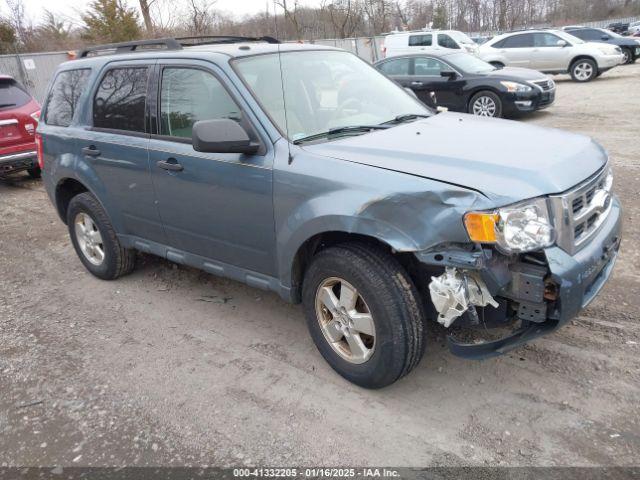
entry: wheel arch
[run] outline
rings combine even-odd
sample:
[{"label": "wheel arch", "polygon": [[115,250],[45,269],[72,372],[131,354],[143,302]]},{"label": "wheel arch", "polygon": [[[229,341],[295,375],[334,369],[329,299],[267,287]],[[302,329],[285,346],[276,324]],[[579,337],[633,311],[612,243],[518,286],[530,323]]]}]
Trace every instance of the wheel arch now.
[{"label": "wheel arch", "polygon": [[577,61],[587,59],[593,61],[596,65],[596,67],[599,71],[599,66],[597,60],[593,56],[586,54],[581,54],[574,57],[573,57],[569,64],[568,72],[569,71],[570,72],[573,66]]}]

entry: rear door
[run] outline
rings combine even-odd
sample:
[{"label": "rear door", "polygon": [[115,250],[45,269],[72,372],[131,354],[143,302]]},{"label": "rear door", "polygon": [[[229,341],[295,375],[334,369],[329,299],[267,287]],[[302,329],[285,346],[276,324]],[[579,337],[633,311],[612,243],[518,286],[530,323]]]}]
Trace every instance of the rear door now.
[{"label": "rear door", "polygon": [[[268,149],[244,103],[222,71],[209,62],[186,60],[177,60],[159,64],[157,100],[153,109],[155,130],[150,143],[150,165],[158,201],[158,207],[170,245],[185,252],[268,275],[275,275],[275,241],[273,200],[272,149]],[[234,119],[248,132],[252,140],[262,143],[262,149],[255,155],[231,153],[205,153],[195,151],[191,142],[193,125],[197,120]]]},{"label": "rear door", "polygon": [[122,221],[122,229],[119,233],[163,243],[167,242],[157,210],[149,170],[148,150],[149,140],[147,108],[147,98],[151,74],[156,60],[139,60],[107,63],[101,71],[88,99],[90,106],[87,122],[90,126],[76,131],[78,154],[97,177],[97,183],[105,189],[105,197],[110,203],[106,209],[117,214]]},{"label": "rear door", "polygon": [[523,33],[521,34],[516,34],[505,39],[498,50],[506,59],[508,63],[508,66],[530,68],[534,47],[533,38],[533,34],[529,33]]},{"label": "rear door", "polygon": [[411,83],[410,67],[411,61],[409,57],[399,57],[387,60],[378,65],[378,69],[383,73],[391,78],[405,88],[412,88]]}]

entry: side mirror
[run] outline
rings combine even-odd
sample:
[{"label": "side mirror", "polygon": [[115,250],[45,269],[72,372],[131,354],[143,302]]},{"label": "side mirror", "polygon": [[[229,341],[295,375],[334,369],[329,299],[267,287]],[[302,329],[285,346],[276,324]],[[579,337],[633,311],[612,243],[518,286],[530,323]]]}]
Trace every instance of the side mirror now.
[{"label": "side mirror", "polygon": [[216,153],[238,153],[253,154],[257,152],[259,148],[258,144],[251,143],[249,136],[242,126],[235,121],[230,119],[216,119],[214,120],[205,120],[196,122],[193,126],[192,133],[192,143],[194,150],[201,152]]},{"label": "side mirror", "polygon": [[449,79],[450,80],[456,79],[457,78],[457,74],[455,71],[449,70],[444,70],[440,72],[440,74],[441,76]]},{"label": "side mirror", "polygon": [[558,40],[557,42],[557,46],[561,47],[565,47],[569,44],[564,40]]},{"label": "side mirror", "polygon": [[603,35],[601,36],[601,40],[602,40],[606,41],[610,39],[609,35]]}]

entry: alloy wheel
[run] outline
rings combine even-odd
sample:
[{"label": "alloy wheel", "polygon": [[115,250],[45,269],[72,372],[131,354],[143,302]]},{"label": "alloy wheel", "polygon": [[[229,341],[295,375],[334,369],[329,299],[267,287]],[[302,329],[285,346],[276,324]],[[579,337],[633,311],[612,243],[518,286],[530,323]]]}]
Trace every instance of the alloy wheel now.
[{"label": "alloy wheel", "polygon": [[353,285],[338,277],[332,277],[323,281],[317,289],[315,305],[317,319],[326,340],[338,355],[349,362],[355,364],[361,364],[367,361],[374,353],[376,336],[375,325],[372,315],[366,303],[358,291]]},{"label": "alloy wheel", "polygon": [[105,253],[103,241],[99,230],[93,219],[85,213],[81,212],[75,216],[74,225],[77,241],[81,251],[88,261],[97,266],[101,265],[105,257]]},{"label": "alloy wheel", "polygon": [[474,115],[489,117],[493,117],[496,115],[497,107],[495,101],[491,98],[487,96],[481,96],[474,101],[472,109]]},{"label": "alloy wheel", "polygon": [[593,74],[593,67],[590,63],[582,62],[577,64],[574,68],[574,73],[576,78],[581,81],[585,81],[591,78]]},{"label": "alloy wheel", "polygon": [[625,49],[623,49],[623,63],[626,64],[630,63],[631,61],[631,54],[629,50]]}]

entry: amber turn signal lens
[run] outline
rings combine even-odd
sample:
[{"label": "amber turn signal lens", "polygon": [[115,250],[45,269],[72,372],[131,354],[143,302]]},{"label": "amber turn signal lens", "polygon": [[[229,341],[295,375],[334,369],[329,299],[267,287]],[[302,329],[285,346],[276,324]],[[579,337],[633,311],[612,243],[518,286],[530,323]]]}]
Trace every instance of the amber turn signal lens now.
[{"label": "amber turn signal lens", "polygon": [[487,213],[471,212],[464,215],[464,224],[471,240],[475,242],[488,243],[492,243],[496,242],[496,236],[495,227],[499,220],[499,214]]}]

